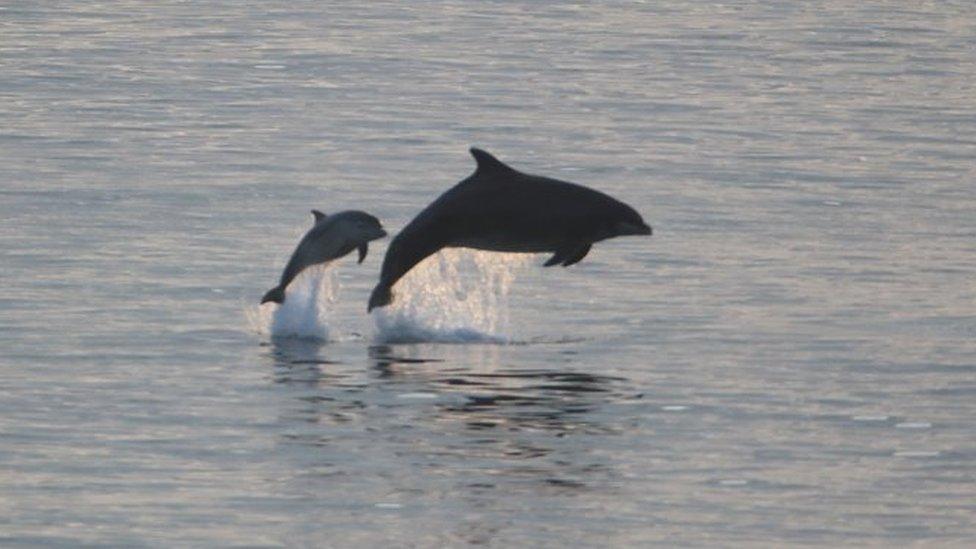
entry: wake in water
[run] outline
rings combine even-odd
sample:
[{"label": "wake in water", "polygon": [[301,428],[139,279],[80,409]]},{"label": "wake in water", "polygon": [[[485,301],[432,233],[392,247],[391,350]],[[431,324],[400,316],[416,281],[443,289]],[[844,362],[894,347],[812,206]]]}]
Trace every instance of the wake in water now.
[{"label": "wake in water", "polygon": [[392,305],[373,310],[377,341],[384,343],[425,342],[468,343],[475,342],[504,343],[511,342],[508,295],[517,270],[528,263],[532,256],[527,254],[505,254],[463,249],[445,249],[423,261],[398,282],[395,288],[396,298]]},{"label": "wake in water", "polygon": [[[375,310],[372,315],[376,326],[376,341],[382,343],[434,342],[455,343],[512,343],[508,300],[510,289],[519,268],[528,264],[532,256],[527,254],[504,254],[461,249],[445,249],[422,262],[398,283],[395,289],[397,297],[393,305]],[[305,270],[289,285],[284,304],[267,303],[257,307],[249,306],[245,312],[252,329],[261,334],[273,338],[296,338],[328,341],[335,336],[331,327],[335,320],[331,315],[337,300],[340,286],[335,269],[321,266]]]},{"label": "wake in water", "polygon": [[288,285],[285,302],[280,305],[269,303],[246,309],[247,317],[253,329],[262,334],[275,338],[296,338],[330,340],[330,318],[329,313],[334,307],[340,287],[335,269],[321,266],[306,269]]}]

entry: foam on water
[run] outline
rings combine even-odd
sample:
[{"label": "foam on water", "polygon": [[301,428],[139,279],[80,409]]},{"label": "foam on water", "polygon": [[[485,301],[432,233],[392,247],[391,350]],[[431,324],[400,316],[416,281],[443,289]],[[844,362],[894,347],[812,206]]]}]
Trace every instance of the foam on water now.
[{"label": "foam on water", "polygon": [[335,270],[324,266],[315,266],[304,271],[288,286],[284,304],[265,303],[257,307],[251,307],[246,311],[248,319],[253,329],[262,334],[275,338],[288,337],[326,340],[330,340],[330,313],[337,299],[340,286]]},{"label": "foam on water", "polygon": [[424,260],[397,283],[394,289],[394,302],[389,306],[374,310],[373,314],[376,330],[376,340],[382,342],[509,343],[511,339],[508,295],[517,270],[528,263],[531,256],[526,254],[505,254],[464,249],[446,249]]}]

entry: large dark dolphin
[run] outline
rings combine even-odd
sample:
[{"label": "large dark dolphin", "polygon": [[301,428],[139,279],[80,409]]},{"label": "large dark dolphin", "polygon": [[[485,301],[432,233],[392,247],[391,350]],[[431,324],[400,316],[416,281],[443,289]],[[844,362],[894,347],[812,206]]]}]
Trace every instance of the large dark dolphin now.
[{"label": "large dark dolphin", "polygon": [[266,293],[260,303],[272,302],[283,303],[285,299],[285,288],[303,270],[311,266],[343,257],[355,249],[359,250],[359,264],[363,261],[368,251],[368,242],[384,237],[386,234],[377,218],[367,213],[355,210],[345,211],[328,216],[317,210],[312,210],[315,219],[313,228],[306,233],[296,248],[281,276],[279,285]]},{"label": "large dark dolphin", "polygon": [[391,304],[393,285],[419,262],[445,247],[463,247],[502,252],[554,252],[544,266],[575,264],[585,257],[593,243],[622,235],[650,235],[653,231],[633,208],[605,194],[574,183],[522,173],[503,163],[482,149],[470,148],[477,165],[474,173],[443,194],[416,216],[391,242],[384,259],[379,282],[370,296],[368,310]]}]

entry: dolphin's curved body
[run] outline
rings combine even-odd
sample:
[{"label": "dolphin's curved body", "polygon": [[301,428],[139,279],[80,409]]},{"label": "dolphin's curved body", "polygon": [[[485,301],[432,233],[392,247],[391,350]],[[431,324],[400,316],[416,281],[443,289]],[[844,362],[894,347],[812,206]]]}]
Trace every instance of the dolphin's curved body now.
[{"label": "dolphin's curved body", "polygon": [[560,265],[569,266],[582,260],[595,242],[623,235],[650,235],[653,231],[633,208],[601,192],[576,184],[519,172],[483,150],[472,147],[471,152],[477,164],[475,172],[439,197],[412,220],[391,242],[384,259],[379,282],[370,296],[368,311],[391,303],[393,285],[420,261],[446,247],[463,247],[502,252],[554,253],[544,266]]},{"label": "dolphin's curved body", "polygon": [[262,299],[261,304],[268,302],[283,303],[285,299],[285,289],[296,276],[308,267],[340,258],[358,248],[360,264],[368,253],[368,242],[384,237],[386,234],[377,218],[365,212],[355,210],[345,211],[328,216],[317,210],[311,210],[315,219],[313,227],[304,235],[292,255],[280,279],[279,285],[266,293]]}]

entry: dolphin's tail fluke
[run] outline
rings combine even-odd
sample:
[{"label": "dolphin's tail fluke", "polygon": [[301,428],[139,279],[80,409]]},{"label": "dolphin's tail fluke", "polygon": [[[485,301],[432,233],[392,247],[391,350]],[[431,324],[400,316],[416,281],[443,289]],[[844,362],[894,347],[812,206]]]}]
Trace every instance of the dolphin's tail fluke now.
[{"label": "dolphin's tail fluke", "polygon": [[279,286],[272,289],[267,292],[262,299],[261,303],[272,302],[280,304],[285,300],[285,295],[284,288]]},{"label": "dolphin's tail fluke", "polygon": [[377,307],[383,307],[390,304],[393,298],[390,287],[380,282],[373,290],[370,297],[368,307],[368,312]]}]

